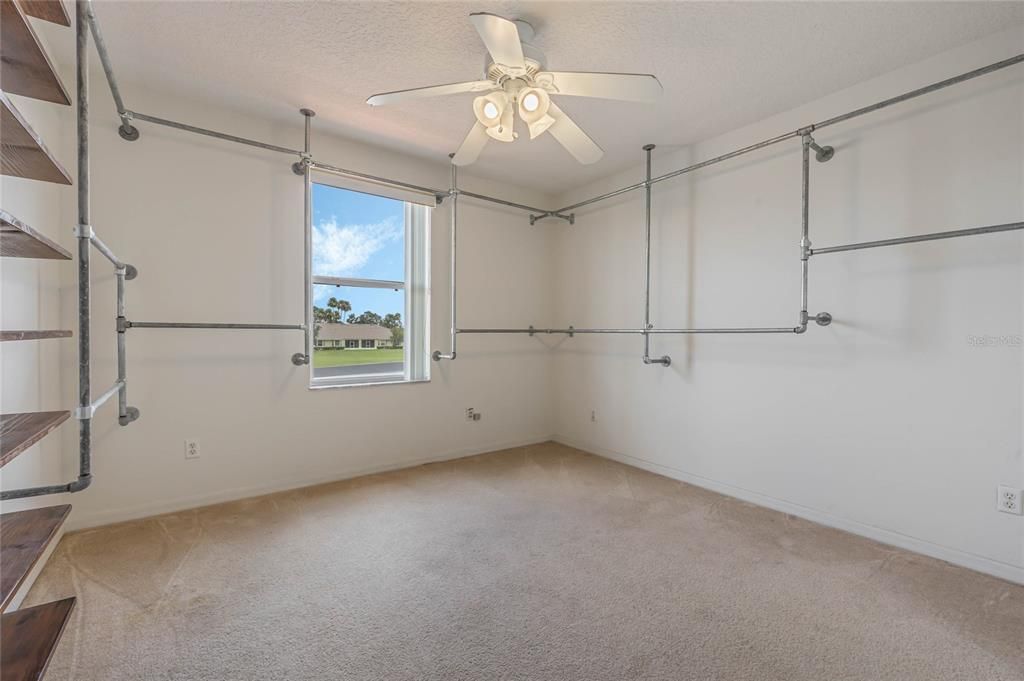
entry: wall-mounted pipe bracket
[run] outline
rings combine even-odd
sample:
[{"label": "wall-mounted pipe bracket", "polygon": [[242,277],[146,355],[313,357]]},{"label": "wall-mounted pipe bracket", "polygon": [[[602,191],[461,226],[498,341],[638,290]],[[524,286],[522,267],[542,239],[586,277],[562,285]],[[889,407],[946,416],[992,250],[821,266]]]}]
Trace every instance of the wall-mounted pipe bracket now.
[{"label": "wall-mounted pipe bracket", "polygon": [[807,136],[809,146],[816,152],[816,160],[821,163],[827,162],[834,157],[835,149],[831,146],[822,146],[818,145],[809,133]]},{"label": "wall-mounted pipe bracket", "polygon": [[528,328],[528,334],[531,338],[532,337],[534,336],[536,331],[534,326],[530,325]]},{"label": "wall-mounted pipe bracket", "polygon": [[556,218],[563,219],[571,225],[575,225],[575,213],[570,213],[566,214],[555,212],[547,212],[540,214],[530,214],[529,217],[530,226],[534,225],[538,221],[547,218]]},{"label": "wall-mounted pipe bracket", "polygon": [[127,141],[132,142],[138,140],[140,136],[139,130],[132,125],[133,116],[131,111],[125,111],[119,114],[122,122],[118,129],[118,133],[121,138]]},{"label": "wall-mounted pipe bracket", "polygon": [[575,334],[575,330],[574,326],[569,326],[568,329],[568,336],[569,338],[573,338]]},{"label": "wall-mounted pipe bracket", "polygon": [[119,425],[126,426],[140,418],[140,412],[138,408],[129,406],[126,410],[126,414],[118,417]]},{"label": "wall-mounted pipe bracket", "polygon": [[814,315],[810,315],[805,312],[801,312],[800,326],[794,328],[794,333],[801,334],[806,332],[809,322],[813,321],[819,326],[825,327],[830,325],[833,320],[833,316],[827,312],[818,313]]},{"label": "wall-mounted pipe bracket", "polygon": [[302,353],[294,353],[291,357],[291,361],[294,365],[298,366],[309,365],[309,355]]},{"label": "wall-mounted pipe bracket", "polygon": [[311,154],[304,152],[300,154],[300,160],[292,164],[291,167],[293,173],[299,176],[304,176],[306,167],[313,165]]}]

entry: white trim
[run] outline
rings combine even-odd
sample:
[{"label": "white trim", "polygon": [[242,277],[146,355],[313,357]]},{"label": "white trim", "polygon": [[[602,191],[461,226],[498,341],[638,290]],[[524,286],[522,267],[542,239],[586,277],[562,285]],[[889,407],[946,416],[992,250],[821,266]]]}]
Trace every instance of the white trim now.
[{"label": "white trim", "polygon": [[402,380],[388,381],[389,380],[369,382],[349,383],[331,383],[318,385],[315,383],[308,387],[309,390],[322,390],[338,388],[350,388],[365,387],[382,386],[399,384],[403,385],[425,383],[430,383],[430,378],[422,379],[406,380],[403,378]]},{"label": "white trim", "polygon": [[398,383],[420,382],[424,379],[409,379],[404,371],[399,372],[355,374],[343,376],[334,376],[314,377],[310,385],[310,389],[329,387],[347,387],[363,385],[386,385]]},{"label": "white trim", "polygon": [[556,435],[552,439],[558,443],[684,482],[771,509],[803,518],[810,521],[872,539],[878,542],[924,555],[1020,584],[1024,584],[1024,567],[1006,563],[890,530],[852,520],[749,490],[626,454],[576,441],[568,437]]},{"label": "white trim", "polygon": [[311,171],[313,184],[318,184],[369,195],[382,197],[433,208],[438,205],[438,196],[434,194],[405,188],[385,183],[361,179],[349,176],[343,176],[313,167]]},{"label": "white trim", "polygon": [[500,441],[471,446],[423,457],[419,457],[386,464],[352,469],[344,468],[318,476],[236,488],[213,493],[182,498],[174,501],[143,504],[126,508],[106,510],[88,515],[82,515],[74,509],[65,526],[67,531],[76,531],[168,513],[184,511],[211,505],[285,491],[324,484],[432,463],[469,457],[510,448],[531,446],[551,441],[550,435],[525,439]]}]

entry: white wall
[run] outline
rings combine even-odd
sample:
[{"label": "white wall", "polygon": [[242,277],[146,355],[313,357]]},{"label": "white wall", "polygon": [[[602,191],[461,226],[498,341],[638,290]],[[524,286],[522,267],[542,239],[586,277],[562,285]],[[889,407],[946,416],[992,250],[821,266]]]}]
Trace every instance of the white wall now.
[{"label": "white wall", "polygon": [[[1024,518],[995,512],[996,484],[1022,485],[1022,347],[1018,344],[974,348],[967,337],[1022,335],[1022,237],[1020,232],[815,257],[811,264],[810,312],[830,311],[837,321],[829,328],[811,327],[805,335],[654,337],[652,354],[673,356],[671,368],[642,365],[640,337],[581,336],[559,345],[556,366],[557,439],[713,489],[1024,582]],[[1024,73],[1017,67],[818,132],[817,141],[837,147],[835,160],[811,167],[811,240],[819,246],[1021,220],[1024,203]],[[800,143],[795,140],[653,186],[653,322],[660,327],[796,326],[799,311]],[[558,230],[556,279],[559,325],[640,327],[643,316],[642,192],[635,192],[578,212],[576,226]],[[1018,53],[1024,35],[1017,29],[939,56],[688,149],[658,148],[653,173],[660,174]],[[562,205],[643,179],[641,167],[559,198]]]},{"label": "white wall", "polygon": [[[71,526],[76,528],[275,490],[547,439],[554,432],[547,384],[552,358],[538,343],[526,347],[503,339],[462,339],[456,363],[433,364],[431,383],[308,390],[307,368],[292,366],[289,356],[302,348],[301,331],[135,330],[128,332],[129,403],[141,409],[141,419],[127,427],[117,426],[114,402],[100,409],[95,420],[94,483],[88,491],[75,495]],[[116,135],[116,118],[105,91],[98,91],[93,113],[93,225],[102,238],[141,274],[128,284],[128,316],[131,320],[296,323],[302,321],[302,182],[289,168],[294,158],[140,123],[141,140],[127,144]],[[460,204],[459,320],[464,324],[547,323],[551,268],[546,261],[550,232],[531,227],[523,214],[465,199]],[[212,102],[179,100],[126,85],[132,108],[206,127],[300,148],[302,118],[295,112],[295,126],[274,125],[214,107]],[[429,163],[314,133],[313,150],[317,160],[428,186],[448,187],[448,161]],[[94,259],[94,395],[114,381],[114,281],[108,263]],[[448,351],[448,208],[434,212],[432,348]],[[464,177],[463,187],[545,206],[552,200]],[[197,460],[184,460],[183,439],[199,439],[203,456]],[[470,406],[484,413],[482,422],[466,423],[463,411]],[[65,449],[74,452],[74,439],[65,439]]]}]

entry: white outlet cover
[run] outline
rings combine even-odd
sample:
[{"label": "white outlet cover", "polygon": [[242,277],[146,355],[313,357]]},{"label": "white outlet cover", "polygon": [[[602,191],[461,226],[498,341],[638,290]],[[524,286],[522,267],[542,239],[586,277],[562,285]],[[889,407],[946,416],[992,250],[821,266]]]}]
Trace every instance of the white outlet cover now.
[{"label": "white outlet cover", "polygon": [[186,440],[184,444],[185,459],[190,459],[199,458],[201,453],[199,441],[195,440]]},{"label": "white outlet cover", "polygon": [[1022,503],[1022,496],[1024,493],[1020,488],[1016,488],[1004,485],[998,485],[997,508],[1001,512],[1020,515],[1024,514],[1024,503]]}]

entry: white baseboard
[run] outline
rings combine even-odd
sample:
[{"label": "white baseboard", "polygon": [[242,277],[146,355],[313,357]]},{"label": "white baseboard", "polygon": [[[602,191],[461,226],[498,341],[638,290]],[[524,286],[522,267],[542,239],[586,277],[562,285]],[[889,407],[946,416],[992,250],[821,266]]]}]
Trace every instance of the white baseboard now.
[{"label": "white baseboard", "polygon": [[778,511],[800,517],[813,522],[852,533],[889,545],[911,551],[1020,584],[1024,584],[1024,568],[910,536],[901,533],[833,515],[828,513],[687,472],[676,468],[648,461],[644,459],[584,443],[556,434],[552,439],[556,442],[606,458]]},{"label": "white baseboard", "polygon": [[163,514],[182,511],[200,507],[311,486],[350,479],[373,474],[413,467],[425,464],[458,459],[498,450],[532,445],[553,440],[550,435],[522,440],[504,441],[464,448],[419,458],[386,463],[381,465],[354,469],[346,468],[309,478],[270,482],[265,484],[221,490],[216,493],[176,499],[131,507],[110,509],[95,513],[78,515],[73,511],[66,525],[67,531],[75,531]]}]

